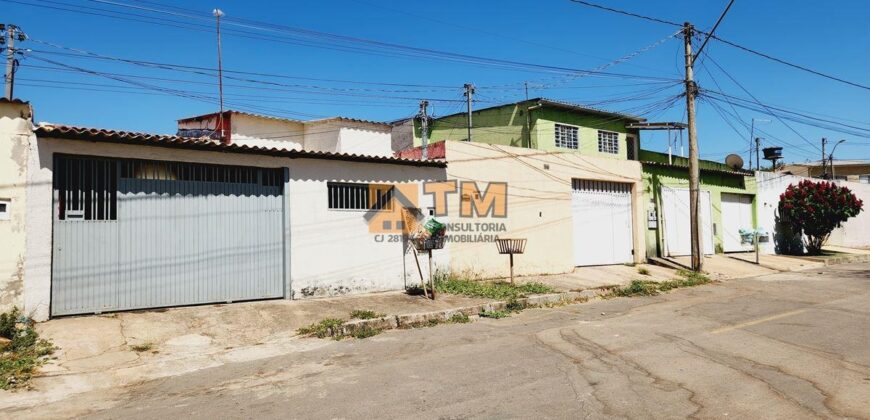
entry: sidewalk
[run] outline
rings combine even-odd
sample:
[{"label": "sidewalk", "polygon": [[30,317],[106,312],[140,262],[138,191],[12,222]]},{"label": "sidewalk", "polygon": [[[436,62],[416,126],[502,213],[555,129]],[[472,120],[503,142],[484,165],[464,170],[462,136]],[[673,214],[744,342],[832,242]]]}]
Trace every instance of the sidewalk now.
[{"label": "sidewalk", "polygon": [[[482,305],[494,304],[495,300],[439,294],[436,301],[399,292],[386,292],[342,297],[293,301],[278,300],[127,312],[95,316],[82,316],[56,319],[36,325],[41,335],[50,339],[60,348],[55,359],[45,365],[32,383],[34,390],[11,393],[0,391],[0,409],[27,406],[65,399],[82,392],[125,386],[134,383],[172,376],[231,363],[255,360],[296,352],[309,351],[329,344],[329,340],[301,339],[296,335],[297,328],[328,318],[348,319],[352,310],[369,310],[389,315],[394,319],[427,319]],[[649,264],[577,267],[571,274],[520,277],[515,280],[520,283],[539,282],[550,285],[562,294],[540,296],[529,299],[530,303],[544,304],[560,300],[571,301],[595,296],[605,288],[625,285],[634,280],[664,281],[678,277],[675,270]],[[754,253],[707,256],[704,268],[712,279],[729,279],[820,267],[825,263],[799,258],[769,255],[762,256],[762,266],[754,265]],[[865,251],[858,256],[870,259],[870,251]],[[674,259],[688,265],[688,258],[679,257]]]}]

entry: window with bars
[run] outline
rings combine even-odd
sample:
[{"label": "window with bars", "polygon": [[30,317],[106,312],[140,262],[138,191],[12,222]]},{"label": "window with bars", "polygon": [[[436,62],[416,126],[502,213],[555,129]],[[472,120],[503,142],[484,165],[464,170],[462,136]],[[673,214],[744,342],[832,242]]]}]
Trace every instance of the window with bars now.
[{"label": "window with bars", "polygon": [[618,133],[598,130],[598,151],[603,153],[618,154],[619,152],[619,146]]},{"label": "window with bars", "polygon": [[385,185],[362,183],[346,183],[330,182],[327,184],[328,190],[328,208],[332,210],[361,210],[365,211],[372,210],[392,210],[393,202],[392,204],[393,187],[389,185]]},{"label": "window with bars", "polygon": [[117,162],[113,160],[89,158],[74,158],[64,157],[57,160],[54,169],[58,208],[58,220],[117,220]]},{"label": "window with bars", "polygon": [[578,138],[579,134],[578,127],[559,124],[555,124],[555,143],[556,147],[578,149]]}]

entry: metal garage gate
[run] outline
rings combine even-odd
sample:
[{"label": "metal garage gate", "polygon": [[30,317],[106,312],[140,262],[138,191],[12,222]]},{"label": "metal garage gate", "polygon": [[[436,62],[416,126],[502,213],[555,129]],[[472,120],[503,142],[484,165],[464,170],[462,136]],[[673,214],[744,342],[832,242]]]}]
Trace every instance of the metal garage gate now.
[{"label": "metal garage gate", "polygon": [[62,315],[283,297],[284,293],[284,229],[283,170],[232,166],[66,156],[55,156],[54,172],[54,221],[51,314]]},{"label": "metal garage gate", "polygon": [[753,199],[753,195],[739,194],[721,193],[721,210],[722,224],[723,246],[724,252],[742,252],[752,250],[754,246],[750,243],[743,243],[740,230],[753,230],[753,209],[752,205]]},{"label": "metal garage gate", "polygon": [[[691,254],[691,243],[690,208],[689,189],[672,188],[661,186],[661,193],[663,224],[666,249],[666,256],[682,256]],[[702,190],[699,195],[699,211],[702,245],[704,254],[714,254],[713,229],[710,192]]]},{"label": "metal garage gate", "polygon": [[600,265],[628,263],[633,261],[633,248],[631,184],[574,179],[572,183],[572,208],[574,247],[574,262],[576,266]]}]

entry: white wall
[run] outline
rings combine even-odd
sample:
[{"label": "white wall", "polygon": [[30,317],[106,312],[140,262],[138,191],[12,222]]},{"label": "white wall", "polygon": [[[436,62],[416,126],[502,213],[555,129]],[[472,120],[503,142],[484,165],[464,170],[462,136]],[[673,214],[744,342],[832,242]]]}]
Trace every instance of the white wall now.
[{"label": "white wall", "polygon": [[27,149],[31,141],[31,126],[28,118],[31,112],[29,104],[21,104],[1,103],[0,108],[0,199],[8,206],[6,216],[0,218],[0,312],[4,312],[15,306],[23,307],[23,300],[25,251],[26,213],[26,190],[27,174],[26,167]]},{"label": "white wall", "polygon": [[392,156],[391,133],[391,127],[371,128],[362,126],[353,127],[353,126],[340,128],[339,152],[358,154],[380,156]]},{"label": "white wall", "polygon": [[[759,227],[763,229],[770,234],[770,242],[760,244],[762,252],[769,254],[776,253],[775,246],[775,218],[780,196],[789,185],[798,183],[804,180],[818,181],[820,180],[799,176],[765,172],[756,172],[757,185],[758,191],[757,195],[758,199],[757,216]],[[845,186],[851,189],[859,199],[864,200],[865,208],[862,213],[846,222],[843,227],[833,230],[827,244],[858,248],[870,247],[870,208],[870,185],[841,181],[837,181],[838,185]]]},{"label": "white wall", "polygon": [[392,183],[413,182],[429,179],[444,179],[445,169],[313,159],[293,159],[245,154],[194,151],[147,146],[136,146],[84,141],[39,138],[30,145],[28,163],[26,258],[24,274],[24,309],[33,312],[36,320],[48,319],[50,298],[53,205],[52,200],[52,166],[55,153],[253,166],[289,168],[290,180],[286,186],[289,221],[288,239],[289,243],[290,285],[294,298],[399,289],[410,283],[417,283],[419,277],[411,254],[407,254],[401,241],[378,243],[369,231],[363,212],[327,210],[327,181]]},{"label": "white wall", "polygon": [[304,140],[304,128],[301,122],[288,120],[272,119],[233,113],[231,117],[231,143],[256,147],[276,148],[287,150],[297,150],[303,148]]},{"label": "white wall", "polygon": [[306,124],[304,129],[305,133],[304,149],[312,151],[335,152],[339,152],[340,127],[332,123],[323,123],[319,124]]}]

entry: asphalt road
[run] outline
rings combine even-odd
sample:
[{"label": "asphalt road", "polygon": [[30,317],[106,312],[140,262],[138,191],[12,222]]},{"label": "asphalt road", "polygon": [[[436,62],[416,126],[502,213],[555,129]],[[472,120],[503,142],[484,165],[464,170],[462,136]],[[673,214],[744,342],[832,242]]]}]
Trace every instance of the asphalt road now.
[{"label": "asphalt road", "polygon": [[[336,342],[316,350],[209,369],[125,388],[116,392],[81,396],[76,404],[87,404],[91,418],[212,418],[614,418],[753,418],[870,417],[870,264],[856,264],[798,273],[779,274],[680,290],[656,297],[616,299],[551,309],[530,310],[510,318],[387,333],[368,339]],[[22,416],[63,415],[66,401],[18,414]]]}]

